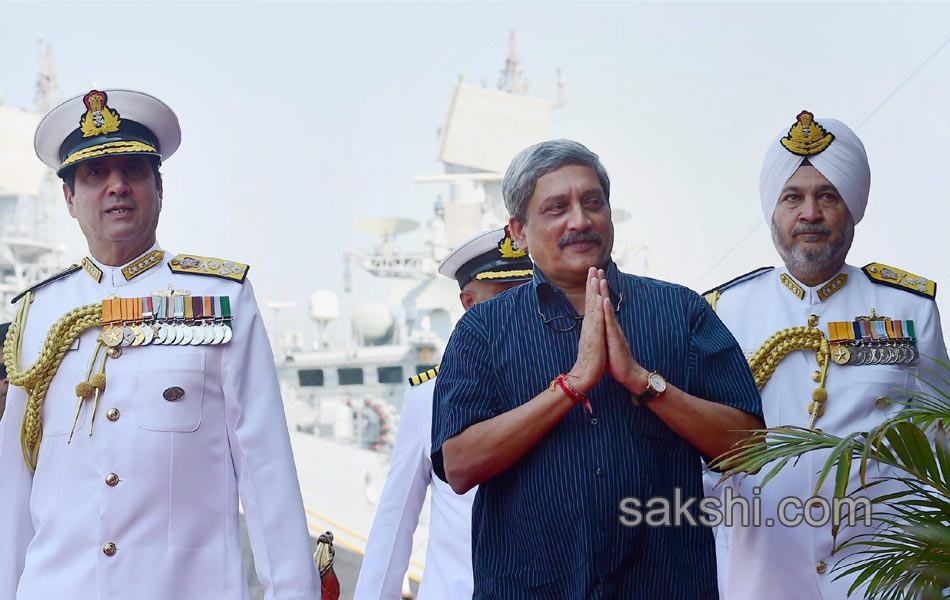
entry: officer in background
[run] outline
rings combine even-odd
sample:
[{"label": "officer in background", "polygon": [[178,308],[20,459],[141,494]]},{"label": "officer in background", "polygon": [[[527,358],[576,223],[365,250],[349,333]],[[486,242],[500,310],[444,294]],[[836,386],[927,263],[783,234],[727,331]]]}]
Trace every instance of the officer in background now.
[{"label": "officer in background", "polygon": [[0,423],[0,508],[6,526],[0,540],[0,598],[23,600],[58,598],[220,599],[249,597],[239,538],[238,500],[243,506],[258,576],[271,600],[321,598],[271,350],[245,266],[234,261],[165,252],[155,239],[164,194],[159,166],[178,149],[181,134],[176,113],[154,96],[130,90],[93,90],[52,108],[35,133],[36,154],[62,178],[66,206],[86,237],[90,254],[78,264],[20,294],[5,346],[5,360],[11,385],[7,415]]},{"label": "officer in background", "polygon": [[[457,496],[446,482],[433,476],[430,454],[433,395],[438,366],[411,378],[405,397],[390,471],[377,508],[355,592],[355,600],[386,600],[398,598],[411,553],[413,536],[428,488],[431,484],[431,513],[425,572],[419,588],[419,600],[462,599],[472,597],[471,525],[472,507],[477,488]],[[505,227],[481,233],[458,247],[443,260],[439,267],[441,275],[457,280],[461,289],[460,302],[466,310],[532,278],[532,263],[526,252],[517,248]]]},{"label": "officer in background", "polygon": [[[901,408],[893,400],[906,396],[900,391],[927,388],[917,378],[930,376],[937,360],[948,361],[935,295],[936,283],[901,269],[874,262],[859,269],[845,262],[857,225],[864,215],[870,188],[870,169],[863,144],[847,125],[802,111],[793,125],[774,140],[766,155],[760,178],[761,208],[784,266],[758,269],[705,294],[745,351],[761,391],[766,424],[815,428],[837,436],[873,429]],[[718,540],[720,583],[725,600],[780,598],[791,600],[844,600],[856,575],[837,578],[831,567],[843,554],[832,556],[835,542],[830,521],[823,527],[781,525],[777,511],[782,497],[811,498],[827,452],[811,452],[784,467],[773,480],[760,489],[767,470],[731,482],[738,495],[761,498],[762,523],[726,528],[725,546]],[[837,544],[868,530],[860,522],[858,527],[841,527]],[[868,470],[869,481],[888,472],[875,464]],[[834,477],[820,491],[825,499],[833,498]],[[856,468],[846,488],[851,491],[861,483]],[[866,492],[872,497],[886,493],[883,485]],[[779,363],[769,378],[770,363]],[[775,526],[765,526],[766,519],[774,519]]]}]

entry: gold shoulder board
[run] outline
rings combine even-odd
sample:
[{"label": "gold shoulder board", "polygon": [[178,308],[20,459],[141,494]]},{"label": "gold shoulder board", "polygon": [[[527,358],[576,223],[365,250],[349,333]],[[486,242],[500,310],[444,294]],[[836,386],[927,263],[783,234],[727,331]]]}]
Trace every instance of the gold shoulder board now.
[{"label": "gold shoulder board", "polygon": [[183,273],[216,277],[244,283],[249,267],[245,264],[223,259],[187,254],[177,254],[168,264],[170,270],[175,273]]},{"label": "gold shoulder board", "polygon": [[440,366],[436,364],[436,366],[423,372],[409,378],[410,386],[416,386],[433,379],[435,379],[439,371]]},{"label": "gold shoulder board", "polygon": [[900,269],[879,263],[870,263],[861,269],[872,282],[904,290],[931,299],[935,299],[937,286],[936,282]]},{"label": "gold shoulder board", "polygon": [[79,264],[74,264],[59,272],[23,291],[18,294],[12,299],[11,303],[15,304],[24,296],[28,293],[33,292],[55,281],[64,278],[82,268]]},{"label": "gold shoulder board", "polygon": [[702,294],[702,295],[714,310],[716,310],[716,304],[719,298],[724,291],[736,285],[759,276],[774,269],[773,265],[759,268],[734,278]]},{"label": "gold shoulder board", "polygon": [[717,302],[721,294],[719,290],[714,289],[708,292],[703,295],[704,298],[715,312],[717,303]]}]

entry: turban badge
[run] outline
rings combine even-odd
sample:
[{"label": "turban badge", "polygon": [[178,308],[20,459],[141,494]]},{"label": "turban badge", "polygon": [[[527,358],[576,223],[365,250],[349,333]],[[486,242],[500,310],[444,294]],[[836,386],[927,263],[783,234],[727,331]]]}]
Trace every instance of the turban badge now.
[{"label": "turban badge", "polygon": [[802,111],[797,116],[796,123],[792,125],[787,135],[780,140],[781,144],[791,153],[801,156],[812,156],[820,153],[827,149],[834,139],[834,135],[823,128],[819,123],[814,120],[814,115],[807,111]]}]

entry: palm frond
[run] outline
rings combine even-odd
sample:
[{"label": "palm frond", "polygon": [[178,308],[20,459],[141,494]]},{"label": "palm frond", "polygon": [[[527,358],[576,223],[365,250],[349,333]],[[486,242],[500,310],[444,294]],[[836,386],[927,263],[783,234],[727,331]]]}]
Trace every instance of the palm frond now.
[{"label": "palm frond", "polygon": [[[936,360],[938,368],[919,377],[919,389],[905,393],[908,398],[894,401],[902,406],[899,412],[869,431],[837,436],[820,431],[788,426],[757,430],[748,438],[716,459],[711,465],[723,472],[720,482],[745,473],[755,473],[767,469],[760,485],[764,486],[790,463],[794,464],[805,454],[819,450],[829,451],[813,491],[816,496],[828,480],[833,477],[833,497],[837,499],[859,492],[867,494],[882,485],[880,494],[870,496],[875,531],[853,536],[836,546],[835,553],[846,555],[833,567],[837,577],[854,576],[849,595],[860,589],[868,600],[890,600],[943,598],[943,590],[950,588],[950,438],[950,365]],[[873,464],[893,467],[887,474],[871,476],[868,467]],[[853,489],[848,489],[853,469],[857,469],[859,484]],[[836,538],[839,532],[836,524],[831,531]]]}]

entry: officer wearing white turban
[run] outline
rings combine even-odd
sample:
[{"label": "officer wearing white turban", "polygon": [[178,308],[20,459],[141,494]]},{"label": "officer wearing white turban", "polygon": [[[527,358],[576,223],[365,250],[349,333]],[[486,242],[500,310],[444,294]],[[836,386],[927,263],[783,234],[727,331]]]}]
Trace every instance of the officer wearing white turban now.
[{"label": "officer wearing white turban", "polygon": [[[761,388],[766,425],[818,428],[836,436],[873,428],[901,408],[893,401],[924,385],[917,379],[935,368],[934,359],[948,361],[936,302],[936,283],[906,271],[874,262],[860,269],[844,263],[858,223],[863,219],[870,189],[870,171],[864,146],[852,130],[839,121],[816,118],[805,110],[769,147],[760,175],[761,207],[784,265],[760,269],[713,289],[705,295],[746,353]],[[736,495],[761,499],[762,512],[758,523],[733,523],[719,544],[720,586],[725,600],[776,598],[792,600],[844,600],[855,576],[836,578],[831,568],[845,553],[833,554],[834,546],[869,530],[862,520],[856,527],[842,527],[835,541],[831,524],[783,526],[778,504],[784,497],[811,498],[826,452],[811,452],[781,470],[768,484],[760,488],[765,472],[735,478],[728,483]],[[795,349],[783,356],[765,341],[776,334]],[[770,378],[759,367],[767,357],[780,361]],[[821,489],[821,497],[832,499],[833,481]],[[858,474],[852,473],[849,491],[859,485]],[[790,509],[783,511],[785,517],[803,516]],[[868,476],[884,474],[883,466]],[[871,495],[883,493],[880,486]]]}]

